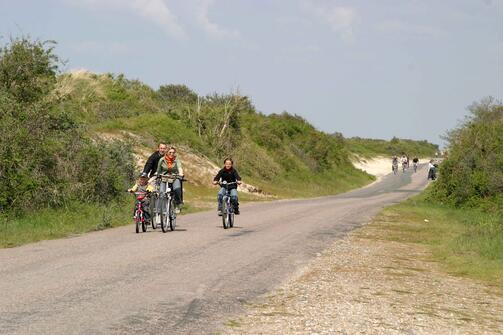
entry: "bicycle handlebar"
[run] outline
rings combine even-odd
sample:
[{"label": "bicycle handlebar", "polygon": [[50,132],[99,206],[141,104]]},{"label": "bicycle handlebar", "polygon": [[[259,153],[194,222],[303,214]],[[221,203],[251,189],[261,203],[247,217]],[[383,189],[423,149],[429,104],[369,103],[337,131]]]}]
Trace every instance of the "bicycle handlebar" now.
[{"label": "bicycle handlebar", "polygon": [[162,179],[163,176],[172,179],[178,179],[182,181],[187,181],[183,175],[175,174],[167,174],[163,175],[157,175],[156,178],[158,180]]},{"label": "bicycle handlebar", "polygon": [[236,182],[227,182],[223,181],[225,182],[218,182],[218,185],[223,186],[228,185],[239,184]]}]

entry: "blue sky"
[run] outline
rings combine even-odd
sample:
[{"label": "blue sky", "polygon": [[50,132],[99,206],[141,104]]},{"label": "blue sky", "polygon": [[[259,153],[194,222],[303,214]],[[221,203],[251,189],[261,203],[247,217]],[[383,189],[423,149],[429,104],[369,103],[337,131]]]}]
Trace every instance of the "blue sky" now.
[{"label": "blue sky", "polygon": [[258,110],[267,113],[287,111],[303,116],[320,129],[327,132],[341,131],[344,135],[390,139],[395,136],[441,142],[439,136],[456,125],[466,114],[466,107],[482,97],[490,95],[501,99],[503,94],[503,0],[381,0],[377,1],[299,0],[184,0],[78,0],[16,1],[0,0],[0,41],[3,45],[12,36],[27,35],[42,39],[52,39],[58,42],[57,53],[68,61],[65,70],[87,69],[96,72],[124,73],[127,77],[140,79],[155,88],[164,83],[184,83],[202,95],[214,92],[226,93],[237,90],[251,97]]}]

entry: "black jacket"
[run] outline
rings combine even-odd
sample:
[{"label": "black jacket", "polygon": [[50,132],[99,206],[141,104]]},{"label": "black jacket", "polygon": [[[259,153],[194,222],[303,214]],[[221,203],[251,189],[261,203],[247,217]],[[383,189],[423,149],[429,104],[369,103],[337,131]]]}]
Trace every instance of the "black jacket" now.
[{"label": "black jacket", "polygon": [[[240,181],[241,179],[236,169],[232,168],[229,170],[224,169],[226,168],[222,168],[214,178],[214,181],[225,181],[229,183],[232,182]],[[236,184],[229,186],[229,189],[237,188]]]},{"label": "black jacket", "polygon": [[151,177],[156,173],[157,169],[158,163],[162,156],[158,151],[156,151],[149,157],[144,167],[143,172],[147,173],[148,176]]}]

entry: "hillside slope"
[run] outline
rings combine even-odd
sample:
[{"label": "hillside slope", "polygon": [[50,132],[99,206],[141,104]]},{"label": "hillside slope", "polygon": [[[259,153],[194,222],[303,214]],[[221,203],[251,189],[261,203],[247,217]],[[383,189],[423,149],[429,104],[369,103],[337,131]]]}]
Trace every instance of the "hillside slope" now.
[{"label": "hillside slope", "polygon": [[[249,98],[238,94],[222,95],[215,94],[194,99],[195,93],[183,86],[169,85],[155,91],[138,81],[108,74],[99,75],[81,71],[60,76],[57,89],[66,96],[63,107],[76,115],[87,127],[90,133],[118,134],[127,131],[132,146],[145,149],[156,147],[157,142],[164,141],[182,148],[180,154],[183,159],[186,150],[193,158],[186,162],[190,165],[198,157],[206,159],[213,164],[213,174],[224,157],[233,157],[239,170],[245,179],[268,194],[290,197],[332,194],[363,185],[372,180],[370,176],[354,168],[351,163],[343,140],[318,131],[303,118],[285,113],[266,116],[257,112]],[[192,170],[194,184],[207,186],[209,174],[201,174],[196,165]]]}]

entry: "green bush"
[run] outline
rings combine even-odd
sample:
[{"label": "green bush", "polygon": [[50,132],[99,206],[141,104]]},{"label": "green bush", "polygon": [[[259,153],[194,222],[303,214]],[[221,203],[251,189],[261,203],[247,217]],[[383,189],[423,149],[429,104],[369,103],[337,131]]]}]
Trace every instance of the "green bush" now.
[{"label": "green bush", "polygon": [[[48,206],[55,207],[60,206],[69,201],[104,201],[116,198],[131,179],[133,170],[131,148],[122,143],[100,143],[87,138],[85,126],[75,113],[65,108],[64,99],[55,89],[58,59],[44,43],[20,38],[0,49],[0,138],[0,211],[24,211]],[[12,80],[16,68],[23,70],[19,80]]]},{"label": "green bush", "polygon": [[451,204],[455,206],[464,206],[475,207],[483,205],[489,208],[501,209],[501,199],[503,192],[503,104],[491,98],[487,98],[469,107],[470,115],[458,128],[450,132],[447,137],[448,143],[448,157],[440,166],[440,176],[432,190],[432,196],[437,199]]}]

